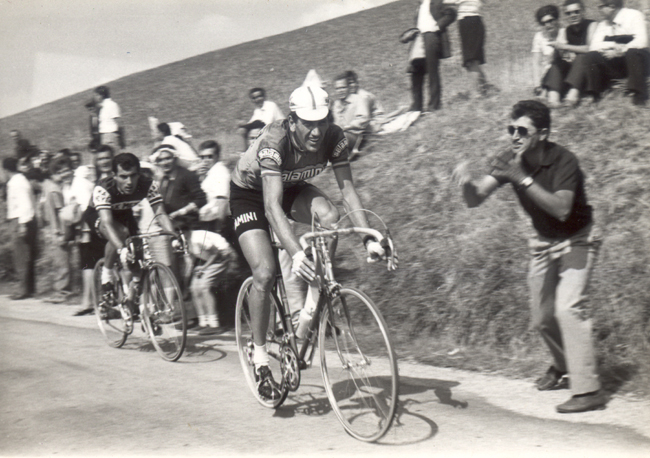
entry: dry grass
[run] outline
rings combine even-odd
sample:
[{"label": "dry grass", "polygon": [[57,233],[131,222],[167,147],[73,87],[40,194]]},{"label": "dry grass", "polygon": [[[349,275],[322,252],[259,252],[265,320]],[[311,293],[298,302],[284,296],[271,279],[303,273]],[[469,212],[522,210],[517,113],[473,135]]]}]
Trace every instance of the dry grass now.
[{"label": "dry grass", "polygon": [[[528,330],[528,295],[525,281],[527,265],[526,239],[533,229],[510,189],[500,190],[479,209],[466,209],[457,187],[450,180],[451,169],[461,160],[471,160],[476,173],[485,169],[486,157],[503,147],[508,109],[518,100],[531,97],[529,54],[534,28],[533,12],[545,2],[533,0],[504,0],[490,3],[483,12],[488,30],[487,77],[502,91],[490,99],[475,99],[467,92],[471,82],[460,66],[456,27],[451,27],[455,57],[442,62],[443,110],[420,119],[408,132],[370,140],[366,154],[352,166],[363,201],[384,218],[396,236],[402,268],[393,275],[365,264],[356,241],[341,243],[339,279],[360,286],[378,302],[395,334],[400,354],[431,363],[531,377],[546,369],[549,358],[538,335]],[[358,71],[362,86],[377,94],[389,110],[409,104],[405,46],[397,42],[398,35],[413,23],[413,2],[400,2],[300,30],[208,54],[118,80],[110,85],[123,112],[131,150],[144,155],[150,146],[146,115],[155,115],[162,120],[185,122],[198,141],[216,136],[232,154],[240,147],[233,127],[251,112],[245,91],[258,84],[267,88],[271,98],[282,103],[312,67],[328,80],[349,67]],[[591,300],[602,373],[609,388],[647,393],[650,382],[650,252],[650,131],[650,110],[634,109],[620,91],[611,92],[598,106],[553,113],[552,139],[575,152],[587,177],[587,192],[605,241],[593,277]],[[87,91],[0,121],[0,147],[8,148],[8,130],[17,127],[40,146],[53,150],[66,146],[81,148],[85,141]],[[330,172],[315,181],[333,196],[339,195]]]}]

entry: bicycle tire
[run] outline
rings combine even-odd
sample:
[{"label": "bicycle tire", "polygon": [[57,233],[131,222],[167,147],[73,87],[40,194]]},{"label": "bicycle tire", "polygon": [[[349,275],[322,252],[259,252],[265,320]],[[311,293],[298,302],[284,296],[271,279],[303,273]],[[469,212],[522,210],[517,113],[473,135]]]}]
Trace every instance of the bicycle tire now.
[{"label": "bicycle tire", "polygon": [[[279,407],[287,398],[289,390],[288,386],[282,381],[279,396],[273,399],[269,399],[259,394],[255,378],[255,367],[253,361],[253,335],[249,310],[248,299],[254,278],[250,277],[243,282],[237,298],[235,316],[235,326],[236,340],[240,362],[248,386],[259,403],[265,407],[274,409]],[[275,377],[281,376],[279,341],[276,330],[280,328],[277,318],[279,314],[275,296],[272,293],[270,303],[271,307],[270,322],[267,334],[267,349],[270,361],[270,368]]]},{"label": "bicycle tire", "polygon": [[[101,258],[96,264],[93,271],[93,306],[98,326],[108,345],[114,348],[121,348],[126,342],[129,332],[128,328],[121,313],[117,307],[111,308],[106,311],[105,317],[102,318],[100,310],[100,304],[102,300],[101,287],[101,276],[105,258]],[[116,304],[123,300],[124,291],[121,277],[113,271],[114,298]]]},{"label": "bicycle tire", "polygon": [[393,423],[398,403],[399,381],[397,361],[390,339],[386,324],[378,308],[366,294],[354,288],[342,288],[338,297],[333,298],[323,311],[319,325],[319,349],[322,375],[325,389],[333,410],[348,434],[361,441],[373,442],[383,437]]},{"label": "bicycle tire", "polygon": [[187,319],[182,292],[174,275],[170,268],[160,263],[155,262],[145,271],[142,296],[142,318],[145,322],[145,327],[151,341],[159,355],[165,360],[173,362],[178,360],[182,355],[185,348],[187,337]]}]

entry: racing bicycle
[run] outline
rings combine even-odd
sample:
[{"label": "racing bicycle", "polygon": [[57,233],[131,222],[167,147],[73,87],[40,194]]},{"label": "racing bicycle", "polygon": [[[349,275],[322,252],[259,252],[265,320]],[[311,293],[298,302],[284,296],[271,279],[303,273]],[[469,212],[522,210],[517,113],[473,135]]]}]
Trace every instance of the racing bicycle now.
[{"label": "racing bicycle", "polygon": [[171,244],[174,251],[187,254],[187,244],[182,233],[178,235],[170,232],[157,232],[132,236],[126,240],[125,245],[129,248],[136,270],[140,270],[140,276],[127,281],[126,269],[112,269],[113,299],[107,303],[101,295],[101,274],[104,264],[103,258],[98,261],[94,269],[94,283],[95,295],[94,306],[98,325],[109,346],[120,349],[134,329],[136,320],[140,317],[143,330],[148,336],[159,355],[167,361],[177,361],[183,353],[186,344],[187,332],[187,319],[182,292],[175,275],[169,267],[155,260],[150,244],[153,238],[162,237],[179,241]]},{"label": "racing bicycle", "polygon": [[276,393],[269,399],[258,392],[253,359],[254,346],[249,306],[249,297],[253,282],[252,276],[245,280],[240,289],[236,304],[235,327],[239,358],[248,385],[259,403],[268,408],[278,408],[286,399],[290,391],[296,391],[300,385],[301,371],[311,366],[317,345],[319,349],[321,372],[326,393],[335,414],[347,432],[359,440],[371,442],[380,439],[389,429],[393,421],[398,403],[399,382],[397,361],[386,324],[379,309],[365,293],[356,288],[344,287],[335,280],[328,242],[340,236],[353,233],[372,236],[385,248],[389,271],[395,269],[397,264],[394,246],[387,229],[382,233],[376,230],[359,227],[326,230],[313,224],[312,230],[300,238],[301,247],[312,251],[316,268],[319,296],[306,337],[301,341],[296,336],[277,256],[279,244],[273,237],[277,274],[270,301],[272,307],[266,341],[273,373],[281,376]]}]

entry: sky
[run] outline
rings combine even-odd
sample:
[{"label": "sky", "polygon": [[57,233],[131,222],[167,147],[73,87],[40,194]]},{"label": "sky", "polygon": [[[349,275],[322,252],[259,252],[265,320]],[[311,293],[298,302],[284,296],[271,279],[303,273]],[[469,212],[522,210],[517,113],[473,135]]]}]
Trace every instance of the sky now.
[{"label": "sky", "polygon": [[0,0],[0,117],[4,117],[116,79],[126,75],[225,47],[285,32],[354,12],[388,3],[395,0]]}]

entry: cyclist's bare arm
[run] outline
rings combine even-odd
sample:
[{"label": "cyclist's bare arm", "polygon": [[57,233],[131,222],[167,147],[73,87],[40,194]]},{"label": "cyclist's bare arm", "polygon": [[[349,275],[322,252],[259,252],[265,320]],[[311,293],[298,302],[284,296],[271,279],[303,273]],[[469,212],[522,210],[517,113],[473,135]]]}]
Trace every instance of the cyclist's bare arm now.
[{"label": "cyclist's bare arm", "polygon": [[284,190],[281,175],[269,174],[262,177],[263,183],[263,194],[265,214],[273,230],[280,241],[284,249],[293,257],[297,252],[301,251],[301,247],[282,208],[282,202]]},{"label": "cyclist's bare arm", "polygon": [[[343,202],[347,212],[358,210],[362,210],[364,207],[354,185],[350,165],[342,165],[333,169],[339,187],[343,197]],[[357,211],[351,214],[350,217],[355,226],[360,227],[369,228],[369,224],[364,212]]]},{"label": "cyclist's bare arm", "polygon": [[175,232],[172,221],[171,220],[165,211],[163,203],[159,203],[152,206],[152,210],[154,211],[155,216],[158,220],[165,231],[171,232]]},{"label": "cyclist's bare arm", "polygon": [[124,246],[124,242],[125,238],[122,237],[120,233],[116,227],[112,212],[112,210],[108,209],[102,209],[98,211],[101,225],[103,229],[104,236],[106,236],[109,242],[118,251]]}]

